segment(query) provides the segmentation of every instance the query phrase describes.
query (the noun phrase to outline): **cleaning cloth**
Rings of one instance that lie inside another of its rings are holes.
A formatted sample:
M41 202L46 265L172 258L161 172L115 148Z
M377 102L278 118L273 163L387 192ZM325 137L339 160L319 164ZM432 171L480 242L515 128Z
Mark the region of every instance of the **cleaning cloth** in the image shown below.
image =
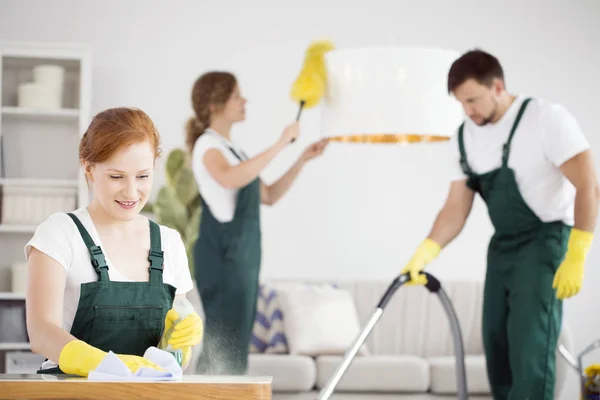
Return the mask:
M183 373L182 369L173 355L166 351L153 347L149 347L145 352L143 357L161 367L166 371L160 371L150 368L140 368L134 373L110 350L97 368L88 374L88 380L101 381L174 381L181 380Z

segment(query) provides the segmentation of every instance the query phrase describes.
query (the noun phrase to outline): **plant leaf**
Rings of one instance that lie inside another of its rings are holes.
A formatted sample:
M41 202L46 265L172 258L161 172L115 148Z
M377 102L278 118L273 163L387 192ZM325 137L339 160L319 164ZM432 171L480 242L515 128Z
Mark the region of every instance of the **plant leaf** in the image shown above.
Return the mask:
M177 230L181 235L185 231L188 220L185 206L179 201L173 189L167 186L160 189L153 207L156 216L159 223Z

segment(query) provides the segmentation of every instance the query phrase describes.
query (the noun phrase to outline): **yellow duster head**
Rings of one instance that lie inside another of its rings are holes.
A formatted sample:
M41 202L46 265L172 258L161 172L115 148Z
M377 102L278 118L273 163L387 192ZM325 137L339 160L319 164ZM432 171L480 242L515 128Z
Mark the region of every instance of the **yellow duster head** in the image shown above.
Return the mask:
M310 65L302 69L302 70L292 87L291 94L292 99L298 102L304 101L304 108L310 108L318 104L324 93L325 87L324 83L318 72L314 67Z
M332 42L325 40L320 40L318 41L313 41L309 46L306 51L306 59L314 58L316 57L322 60L325 53L334 49L335 48Z
M304 64L297 78L292 87L290 94L291 98L297 102L304 102L304 107L309 108L317 105L324 94L327 79L324 58L324 53L335 48L331 41L322 40L311 42L305 54Z

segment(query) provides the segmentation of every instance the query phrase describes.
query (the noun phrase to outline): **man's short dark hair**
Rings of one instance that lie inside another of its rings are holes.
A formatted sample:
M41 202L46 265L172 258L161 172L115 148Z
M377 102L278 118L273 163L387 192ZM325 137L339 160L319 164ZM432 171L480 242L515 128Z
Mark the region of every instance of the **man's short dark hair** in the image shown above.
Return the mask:
M469 79L475 79L478 83L490 87L494 78L498 78L504 81L504 75L503 70L497 58L490 54L479 49L474 49L464 54L453 63L448 74L448 92L450 93L460 85Z

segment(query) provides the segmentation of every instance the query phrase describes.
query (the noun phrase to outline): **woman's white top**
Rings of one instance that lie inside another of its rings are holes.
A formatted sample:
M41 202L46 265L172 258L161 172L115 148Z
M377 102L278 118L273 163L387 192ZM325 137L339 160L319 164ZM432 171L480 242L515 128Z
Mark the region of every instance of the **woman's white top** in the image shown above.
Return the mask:
M244 160L248 159L244 152L230 141L215 131L209 128L196 140L192 153L192 169L200 192L214 217L221 222L228 222L232 220L235 212L237 193L239 189L229 189L224 187L220 184L211 176L206 167L203 159L206 152L210 149L216 149L220 151L225 158L232 166L237 165L241 162L233 153L230 149L232 149Z
M63 313L63 327L68 333L71 329L79 301L81 284L98 280L98 276L91 263L89 252L73 220L65 213L54 213L38 226L33 236L23 249L27 260L33 246L58 262L68 272L64 294ZM176 287L176 294L185 294L193 288L193 283L189 269L186 250L180 235L176 230L160 225L161 243L164 253L163 282ZM79 219L95 243L102 247L102 243L89 214L87 208L83 207L72 213ZM110 258L104 254L109 268L108 272L110 281L132 281L121 274L117 268L112 264Z

